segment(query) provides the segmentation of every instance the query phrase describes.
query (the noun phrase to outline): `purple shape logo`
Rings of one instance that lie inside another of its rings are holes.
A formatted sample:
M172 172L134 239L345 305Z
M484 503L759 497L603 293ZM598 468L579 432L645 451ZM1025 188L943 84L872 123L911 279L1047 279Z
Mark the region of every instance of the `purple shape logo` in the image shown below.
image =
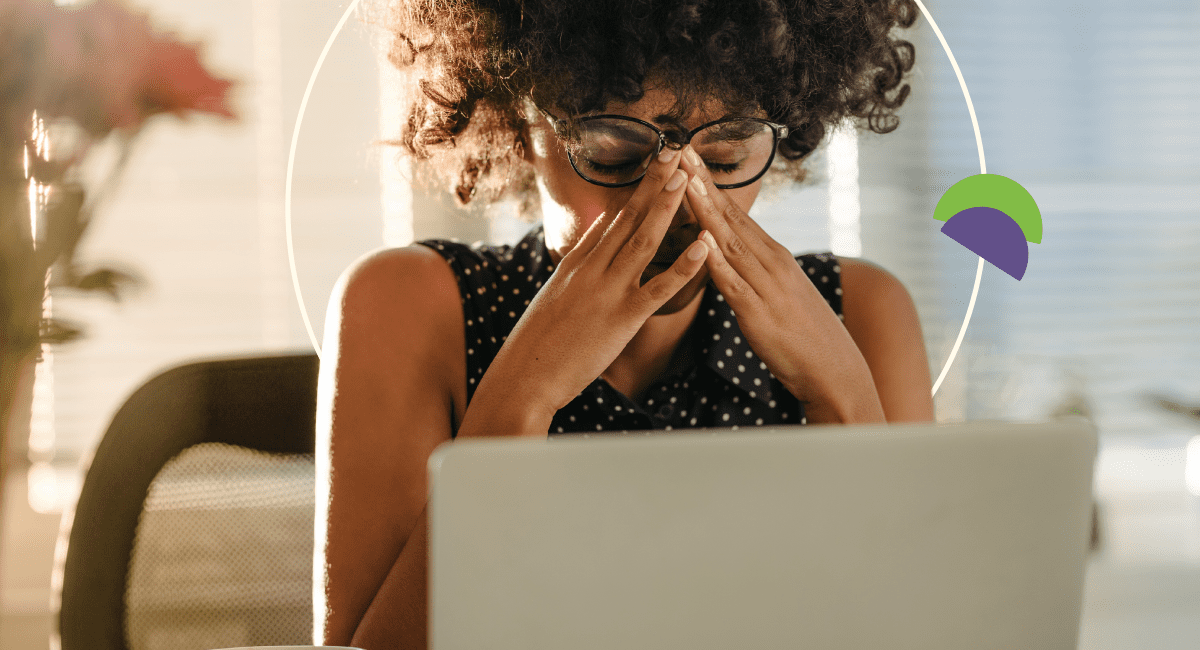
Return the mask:
M946 222L940 231L945 234L1001 270L1018 280L1022 280L1028 264L1028 246L1023 231L1015 221L1002 211L988 207L972 207L957 213Z
M1028 243L1040 243L1042 235L1042 224L1040 212L1033 198L1020 184L1006 177L993 174L977 174L961 180L944 193L935 210L934 218L945 222L942 232L996 267L1018 280L1022 279L1027 269L1029 258Z

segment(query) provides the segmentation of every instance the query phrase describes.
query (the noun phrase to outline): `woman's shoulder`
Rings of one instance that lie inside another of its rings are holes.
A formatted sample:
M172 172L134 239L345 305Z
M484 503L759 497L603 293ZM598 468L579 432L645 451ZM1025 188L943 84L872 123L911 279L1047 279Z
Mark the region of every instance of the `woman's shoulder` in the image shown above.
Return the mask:
M437 302L437 298L445 292L438 289L448 289L454 294L454 275L443 257L427 247L415 244L404 247L378 249L359 258L343 273L335 292L343 296L371 301L383 298L410 298L417 302Z
M843 320L852 337L862 346L876 345L891 339L918 341L922 339L917 309L908 291L896 276L874 263L856 258L838 257L843 295Z
M406 396L421 394L434 401L445 399L456 408L464 401L459 386L464 382L464 342L461 301L454 276L445 260L427 247L415 246L381 249L365 255L350 266L341 277L331 299L323 357L335 360L340 385L403 401Z
M901 282L892 274L877 264L859 258L838 256L830 252L797 254L793 257L819 289L823 289L826 285L835 289L836 295L842 296L846 303L870 304L902 298L909 299L908 293Z
M855 258L838 258L844 289L844 324L867 362L889 421L930 421L933 417L930 371L917 309L909 293L899 279L876 264Z
M844 299L844 304L847 311L878 310L885 307L887 312L899 307L912 307L912 299L901 281L894 275L877 264L862 259L846 257L836 257Z
M910 295L898 278L877 264L858 258L839 256L829 252L794 255L795 259L835 312L841 317L852 334L868 336L877 328L886 326L898 316L915 320L916 310Z
M428 345L430 336L441 336L445 332L457 331L461 318L460 298L455 277L445 260L427 247L412 245L407 247L380 249L367 254L356 261L343 273L333 294L330 307L336 307L337 327L342 337L351 336L373 341L377 345Z
M370 320L394 326L407 323L412 327L424 326L436 330L452 323L462 323L464 302L499 282L509 280L507 273L520 271L523 277L534 269L525 267L543 258L540 230L535 230L514 246L467 245L453 240L433 239L418 242L406 247L378 249L360 258L344 272L333 295L343 314L361 312L375 317Z

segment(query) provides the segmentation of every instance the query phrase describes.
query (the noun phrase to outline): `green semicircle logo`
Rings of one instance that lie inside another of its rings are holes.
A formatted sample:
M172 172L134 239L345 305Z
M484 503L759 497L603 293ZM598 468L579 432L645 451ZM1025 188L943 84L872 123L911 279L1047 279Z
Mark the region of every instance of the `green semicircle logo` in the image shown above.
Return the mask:
M1005 213L1019 225L1028 242L1040 244L1042 237L1042 221L1039 208L1029 192L1018 183L1004 176L993 174L976 174L960 180L945 192L938 202L934 214L935 220L946 221L963 210L976 207L989 207Z

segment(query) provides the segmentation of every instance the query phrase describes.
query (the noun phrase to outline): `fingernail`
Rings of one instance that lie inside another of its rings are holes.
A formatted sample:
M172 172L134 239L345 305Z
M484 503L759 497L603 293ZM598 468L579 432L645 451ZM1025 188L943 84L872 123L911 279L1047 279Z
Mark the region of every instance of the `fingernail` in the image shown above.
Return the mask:
M680 170L675 170L665 187L666 191L674 191L682 186L686 179L686 174Z
M664 147L660 153L659 152L658 159L662 162L669 162L675 158L679 154L679 150L675 149L672 149L668 147Z
M694 166L703 168L703 161L695 151L690 145L686 147L687 154L687 158L690 164Z
M699 176L693 175L691 179L691 184L695 190L697 192L702 195L707 195L707 190L704 183Z
M705 231L702 235L705 241L712 249L716 249L717 245L713 237L709 231Z
M707 253L705 245L702 243L699 245L693 244L687 251L688 258L694 261L697 261L703 258Z

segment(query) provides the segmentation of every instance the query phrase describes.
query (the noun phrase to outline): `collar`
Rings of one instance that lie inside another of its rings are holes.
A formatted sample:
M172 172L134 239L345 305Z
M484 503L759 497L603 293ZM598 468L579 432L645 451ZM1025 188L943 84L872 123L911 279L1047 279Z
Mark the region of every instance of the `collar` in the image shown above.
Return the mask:
M734 312L717 289L711 283L706 287L697 318L698 331L701 337L701 351L704 362L712 371L730 383L740 388L753 398L767 405L773 400L772 376L766 365L751 349L737 321Z

